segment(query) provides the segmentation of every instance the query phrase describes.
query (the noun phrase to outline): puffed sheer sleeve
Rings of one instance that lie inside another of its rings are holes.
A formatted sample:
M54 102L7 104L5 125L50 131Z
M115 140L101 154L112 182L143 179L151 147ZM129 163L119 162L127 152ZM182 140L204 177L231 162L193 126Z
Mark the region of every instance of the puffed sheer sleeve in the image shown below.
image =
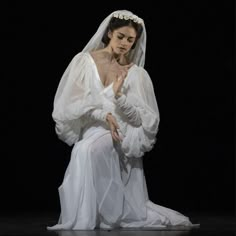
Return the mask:
M87 54L85 53L78 53L72 60L65 71L61 79L58 87L56 93L54 100L52 116L56 124L55 129L57 134L59 138L70 146L80 139L81 135L81 131L83 127L88 120L94 119L105 123L106 112L103 111L102 106L102 100L94 85L93 75L91 71L91 64Z
M123 114L127 119L129 123L136 127L138 127L142 125L141 115L140 114L138 109L132 104L127 101L127 98L124 94L118 98L114 100L114 102L117 106L117 107Z
M122 149L127 157L134 157L138 158L143 156L145 152L150 151L153 147L156 141L156 135L158 131L160 119L160 116L156 98L152 82L150 77L146 70L141 67L136 66L134 70L131 71L127 80L125 87L124 95L117 99L114 98L114 102L126 121L127 125L124 133L124 137L122 143Z

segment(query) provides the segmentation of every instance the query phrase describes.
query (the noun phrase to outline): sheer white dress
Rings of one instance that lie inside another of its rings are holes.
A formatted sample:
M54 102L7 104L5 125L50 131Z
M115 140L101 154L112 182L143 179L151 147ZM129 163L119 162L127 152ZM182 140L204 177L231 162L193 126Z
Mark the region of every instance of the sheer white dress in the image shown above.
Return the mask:
M96 228L113 228L120 227L124 228L143 227L161 227L181 225L186 226L193 226L188 217L176 211L153 203L148 196L142 162L142 158L146 152L151 150L155 144L160 118L152 81L144 68L134 65L130 68L122 89L123 95L115 100L112 85L104 87L100 79L96 65L90 54L81 52L74 57L64 74L68 78L63 86L63 91L58 91L56 95L56 103L54 103L53 117L56 123L56 130L58 137L68 144L73 146L70 161L65 173L63 183L58 187L61 209L60 217L57 224L46 229L51 230L92 230ZM106 112L111 112L116 118L120 127L119 131L123 141L119 143L112 140L109 128L105 120Z

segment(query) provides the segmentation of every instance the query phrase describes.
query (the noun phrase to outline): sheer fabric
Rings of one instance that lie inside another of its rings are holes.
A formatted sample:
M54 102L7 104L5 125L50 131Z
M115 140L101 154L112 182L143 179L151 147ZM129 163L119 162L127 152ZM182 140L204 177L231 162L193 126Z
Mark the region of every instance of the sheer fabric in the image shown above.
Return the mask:
M58 99L54 106L53 117L56 122L56 131L60 139L73 146L70 162L66 170L63 182L58 189L61 207L61 213L57 224L46 229L51 230L92 230L96 228L139 227L165 227L169 225L176 225L193 226L188 217L174 210L155 204L149 200L142 163L142 158L145 152L150 151L153 147L158 129L160 117L155 95L150 77L144 68L136 65L130 68L122 90L123 95L119 99L115 99L112 86L104 87L101 81L94 61L89 53L82 52L74 57L66 71L67 79L62 91L58 91ZM123 141L119 143L112 140L109 128L105 121L105 115L109 111L115 116L120 127L119 131Z
M94 35L81 52L72 59L61 79L55 96L52 116L56 124L55 128L58 136L64 142L73 147L69 164L66 170L62 184L58 187L61 209L60 217L57 224L46 228L50 230L92 230L96 228L110 229L120 227L126 228L141 227L163 227L180 225L194 227L189 218L174 210L155 204L149 200L142 162L143 155L152 149L155 143L160 120L160 116L152 82L147 72L144 68L146 47L146 29L142 20L143 32L134 49L128 55L129 60L135 63L129 70L121 91L123 95L118 99L114 98L112 84L104 88L100 79L96 65L90 54L91 51L103 48L102 37L113 15L118 13L127 17L133 16L132 12L125 10L120 10L112 13L105 18ZM108 111L114 115L120 127L119 133L122 138L122 142L114 142L105 119Z
M129 157L141 157L145 151L149 151L153 146L158 128L160 118L157 104L151 80L148 74L143 68L133 65L130 69L127 78L124 83L122 91L124 95L120 98L116 100L113 93L112 84L106 88L103 87L97 71L95 63L89 53L80 53L74 57L65 73L68 74L67 84L63 87L63 91L57 91L61 93L60 97L54 105L53 117L56 122L56 131L60 139L70 145L76 143L80 138L86 127L90 127L91 122L98 121L107 129L105 119L106 114L110 112L116 115L120 127L120 131L124 136L122 147L125 154ZM95 119L88 119L88 116Z

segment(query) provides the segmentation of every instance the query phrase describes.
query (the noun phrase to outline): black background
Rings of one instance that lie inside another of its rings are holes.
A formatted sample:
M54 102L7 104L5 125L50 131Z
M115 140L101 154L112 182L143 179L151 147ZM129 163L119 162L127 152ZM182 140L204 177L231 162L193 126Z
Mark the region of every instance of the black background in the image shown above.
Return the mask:
M212 1L169 1L133 3L129 1L124 3L108 3L98 2L98 8L90 1L86 3L64 1L53 4L37 4L9 3L3 7L1 34L2 58L1 116L2 122L1 131L1 199L0 210L45 210L60 211L58 188L62 181L70 156L71 148L57 138L54 129L54 123L51 116L54 96L61 77L70 61L85 45L95 32L102 20L114 10L130 10L144 19L147 32L147 50L145 67L152 79L160 112L161 122L156 144L153 150L144 156L144 165L150 199L156 203L184 212L226 212L233 215L235 207L235 162L234 151L235 147L234 128L235 112L233 71L234 47L234 1L223 1L219 3Z

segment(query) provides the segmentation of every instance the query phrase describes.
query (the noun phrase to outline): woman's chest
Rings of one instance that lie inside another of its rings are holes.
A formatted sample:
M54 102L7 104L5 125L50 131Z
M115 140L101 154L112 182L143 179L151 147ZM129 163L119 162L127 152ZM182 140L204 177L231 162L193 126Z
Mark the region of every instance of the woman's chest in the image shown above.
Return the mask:
M116 60L115 59L111 60L103 59L97 60L99 59L95 58L95 62L97 69L99 77L104 87L106 87L110 85L114 80L115 79L121 75L121 74L125 69L125 67L118 64Z
M105 87L109 86L114 80L114 79L118 77L120 73L120 69L115 65L111 63L106 63L98 62L97 65L98 72L100 79L104 86Z

